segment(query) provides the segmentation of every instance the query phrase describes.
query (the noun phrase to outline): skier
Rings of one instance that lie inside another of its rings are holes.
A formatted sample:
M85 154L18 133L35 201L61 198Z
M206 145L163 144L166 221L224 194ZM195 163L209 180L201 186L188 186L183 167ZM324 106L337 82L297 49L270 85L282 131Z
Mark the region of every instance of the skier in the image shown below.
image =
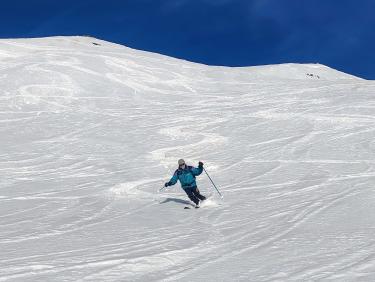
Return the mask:
M203 163L199 162L198 168L191 166L186 166L184 159L179 159L178 162L179 168L175 172L173 176L169 182L165 183L165 187L171 186L177 183L177 180L179 180L182 187L188 196L190 200L194 202L196 206L194 207L199 208L200 202L206 200L206 197L200 194L199 190L198 190L195 178L201 174L203 170Z

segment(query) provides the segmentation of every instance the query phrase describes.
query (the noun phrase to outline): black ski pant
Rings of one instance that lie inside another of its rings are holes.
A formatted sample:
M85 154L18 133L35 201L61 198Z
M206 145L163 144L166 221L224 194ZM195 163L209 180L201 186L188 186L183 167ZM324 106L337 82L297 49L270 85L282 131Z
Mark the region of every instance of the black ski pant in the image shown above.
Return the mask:
M186 187L188 188L184 188L184 190L188 196L190 200L194 202L197 206L200 200L205 200L206 198L205 196L201 195L199 189L196 187Z

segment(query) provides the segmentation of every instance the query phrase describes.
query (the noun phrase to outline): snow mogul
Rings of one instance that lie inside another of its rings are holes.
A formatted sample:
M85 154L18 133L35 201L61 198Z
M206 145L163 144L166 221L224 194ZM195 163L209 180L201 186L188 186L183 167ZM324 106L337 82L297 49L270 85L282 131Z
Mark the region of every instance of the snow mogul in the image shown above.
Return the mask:
M184 159L180 159L178 162L178 169L174 173L172 177L169 182L165 183L165 187L171 186L177 183L177 180L179 180L182 188L186 193L191 201L195 203L195 207L199 209L200 202L206 200L206 197L201 194L197 186L196 181L196 176L198 176L202 173L203 169L203 163L199 161L198 167L196 168L192 166L186 166Z

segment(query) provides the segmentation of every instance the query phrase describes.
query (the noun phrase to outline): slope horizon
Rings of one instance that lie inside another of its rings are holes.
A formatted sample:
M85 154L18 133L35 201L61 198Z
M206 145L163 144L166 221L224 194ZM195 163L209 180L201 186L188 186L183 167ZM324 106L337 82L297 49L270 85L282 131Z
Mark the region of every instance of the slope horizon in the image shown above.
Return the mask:
M341 73L349 75L353 77L365 80L371 80L364 78L342 71L321 63L317 62L303 63L293 62L274 64L259 65L239 66L212 65L202 63L188 60L181 58L175 57L160 53L129 47L123 44L110 41L93 36L89 35L50 35L52 36L40 37L36 37L14 38L1 38L0 40L29 40L38 39L61 38L88 38L99 41L118 45L127 48L152 54L156 54L170 58L195 64L200 65L215 67L219 67L237 69L255 68L259 67L272 66L294 65L316 65L325 67Z

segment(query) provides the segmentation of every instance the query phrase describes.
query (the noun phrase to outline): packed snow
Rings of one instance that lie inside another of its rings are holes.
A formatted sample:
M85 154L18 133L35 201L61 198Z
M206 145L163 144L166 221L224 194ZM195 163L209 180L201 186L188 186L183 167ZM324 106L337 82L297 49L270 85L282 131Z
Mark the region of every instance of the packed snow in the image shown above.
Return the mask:
M375 83L349 75L319 64L290 64L235 68L202 65L130 48L89 37L53 37L36 39L0 39L0 281L375 281ZM178 184L159 191L174 173L179 157L195 167L200 160L223 195L221 199L205 173L196 178L201 192L210 198L198 209L183 209L191 203Z

